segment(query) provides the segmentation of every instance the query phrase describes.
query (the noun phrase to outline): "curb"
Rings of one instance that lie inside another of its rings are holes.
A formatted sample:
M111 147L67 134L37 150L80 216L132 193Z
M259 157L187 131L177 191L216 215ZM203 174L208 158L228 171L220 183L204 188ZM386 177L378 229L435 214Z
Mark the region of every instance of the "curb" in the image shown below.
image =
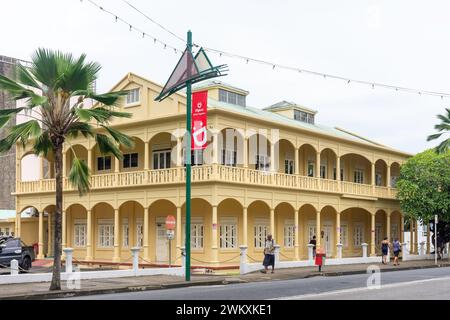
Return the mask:
M158 284L135 286L124 286L112 288L95 289L79 291L75 290L67 291L50 292L29 294L27 295L13 295L0 297L0 300L36 300L47 299L68 298L80 296L121 293L167 289L180 288L198 286L224 285L240 283L272 281L274 279L251 279L247 280L245 279L221 278L223 279L191 282L178 282L166 284ZM288 277L284 279L276 279L279 280L288 280L310 278L319 276L328 277L359 274L365 274L368 272L364 270L352 270L354 271L331 272L311 273L301 276ZM408 270L435 268L450 267L449 263L445 264L421 266L410 266L412 267L382 269L381 272L401 271Z

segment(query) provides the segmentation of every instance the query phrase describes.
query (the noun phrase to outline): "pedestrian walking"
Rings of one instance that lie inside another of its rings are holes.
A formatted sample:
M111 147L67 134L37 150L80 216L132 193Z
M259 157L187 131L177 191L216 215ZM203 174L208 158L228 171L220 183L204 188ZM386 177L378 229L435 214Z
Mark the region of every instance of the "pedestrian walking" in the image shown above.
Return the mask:
M399 254L401 251L401 245L397 238L396 238L393 243L392 248L393 246L394 260L394 266L398 266L399 264L399 259L398 261Z
M264 256L263 265L265 269L260 271L263 273L267 273L269 265L270 266L272 266L272 273L274 273L275 255L274 257L275 245L274 239L273 239L271 234L268 234L266 239L265 241L264 252Z
M387 257L389 249L390 244L387 237L385 237L382 242L381 244L382 254L382 262L383 264L387 264Z
M313 257L317 256L316 255L316 236L313 236L309 243L310 244L314 245L313 246Z

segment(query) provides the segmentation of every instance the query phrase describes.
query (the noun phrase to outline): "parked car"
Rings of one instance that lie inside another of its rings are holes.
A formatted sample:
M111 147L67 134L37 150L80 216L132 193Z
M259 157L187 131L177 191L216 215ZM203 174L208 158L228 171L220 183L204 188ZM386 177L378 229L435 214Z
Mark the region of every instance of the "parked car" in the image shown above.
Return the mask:
M18 262L20 267L25 270L29 270L32 266L32 262L36 259L35 258L34 248L23 243L20 238L15 238L11 236L7 237L0 237L0 266L10 266L11 260L16 259Z

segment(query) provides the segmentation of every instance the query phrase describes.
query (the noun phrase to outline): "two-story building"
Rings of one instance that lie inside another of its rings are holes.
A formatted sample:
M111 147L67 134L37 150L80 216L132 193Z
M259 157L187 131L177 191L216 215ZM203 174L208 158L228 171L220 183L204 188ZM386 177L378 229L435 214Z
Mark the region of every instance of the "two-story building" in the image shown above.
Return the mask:
M211 81L194 88L193 92L208 90L208 148L192 151L192 211L191 240L193 265L222 266L239 264L239 245L247 245L249 258L261 262L265 236L270 232L281 248L280 260L298 260L307 258L307 245L313 236L317 236L317 245L324 248L329 257L336 256L338 243L343 245L343 257L360 256L363 243L369 243L369 255L377 255L383 237L403 239L403 217L396 195L395 182L402 164L410 155L372 141L343 129L323 126L317 123L317 112L291 102L284 101L263 109L251 107L246 104L247 91L216 81ZM142 246L142 262L167 264L169 242L166 235L165 220L168 215L176 216L175 238L172 242L172 262L180 263L180 248L184 246L185 202L184 134L185 128L185 94L175 94L161 102L154 101L162 86L129 72L112 90L131 90L119 110L134 114L132 118L115 120L111 125L134 138L135 146L132 150L123 150L124 158L120 161L109 155L102 155L93 139L78 137L64 147L64 164L63 247L73 247L75 259L89 261L131 262L130 247ZM36 181L20 181L21 160L32 152L17 146L16 220L15 231L18 236L22 231L20 212L32 206L39 212L39 223L35 232L40 248L40 256L51 255L52 246L45 243L44 238L52 239L53 225L44 223L54 212L55 184L51 158L41 158L40 179ZM86 162L92 174L90 178L91 192L81 197L67 179L73 157L72 149ZM44 237L47 227L49 236ZM51 169L44 173L47 166Z

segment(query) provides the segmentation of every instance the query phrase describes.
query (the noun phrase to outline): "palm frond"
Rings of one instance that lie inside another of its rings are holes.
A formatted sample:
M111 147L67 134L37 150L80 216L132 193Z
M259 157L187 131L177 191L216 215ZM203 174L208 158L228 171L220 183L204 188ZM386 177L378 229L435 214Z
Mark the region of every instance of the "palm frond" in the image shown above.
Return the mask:
M45 131L37 138L34 144L33 149L36 154L41 155L48 156L49 153L53 151L53 145L50 139L49 135L47 131Z
M96 134L95 137L98 146L101 153L103 154L107 154L111 153L112 154L117 158L121 160L122 158L123 160L123 156L119 148L113 140L107 136L103 134Z
M93 108L91 109L84 109L76 107L72 111L78 116L80 120L85 121L90 121L93 119L100 123L107 123L114 117L130 117L133 115L129 113L113 111L102 107Z
M131 137L116 130L110 127L101 125L103 126L102 127L106 129L113 139L118 143L129 149L134 148L134 142Z
M13 100L17 100L25 98L29 98L37 95L31 90L24 87L15 81L4 76L0 74L0 89L7 91L12 97Z
M8 109L0 110L0 128L3 128L15 115L24 109L25 108L17 108L13 109Z
M436 153L441 154L443 154L447 152L450 148L450 138L441 142L435 149Z
M82 122L74 122L72 123L71 123L67 130L67 135L72 138L74 138L78 137L79 132L80 133L86 138L89 136L93 137L94 135L94 128L90 125L88 123Z
M55 53L53 50L41 48L38 48L33 54L31 58L32 62L32 67L30 71L34 78L39 82L43 84L48 88L54 88L54 85L60 75L58 73L58 55L61 56L62 54Z
M101 94L96 94L92 92L90 92L85 96L99 102L105 105L110 106L116 106L120 104L122 98L128 94L128 91L115 91L117 92L112 92Z
M37 120L31 120L26 122L19 124L9 128L9 133L4 139L0 140L0 153L10 150L14 146L16 142L20 140L24 146L30 139L38 139L42 131Z
M427 137L427 141L429 141L437 139L442 135L442 133L439 133L430 135Z
M74 157L71 169L68 177L71 184L78 189L80 195L82 195L88 191L89 191L90 187L89 174L89 170L87 164L83 161L75 157Z
M18 81L22 84L28 86L33 87L40 90L42 89L41 87L31 74L25 67L20 64L19 64L16 69L17 77Z

